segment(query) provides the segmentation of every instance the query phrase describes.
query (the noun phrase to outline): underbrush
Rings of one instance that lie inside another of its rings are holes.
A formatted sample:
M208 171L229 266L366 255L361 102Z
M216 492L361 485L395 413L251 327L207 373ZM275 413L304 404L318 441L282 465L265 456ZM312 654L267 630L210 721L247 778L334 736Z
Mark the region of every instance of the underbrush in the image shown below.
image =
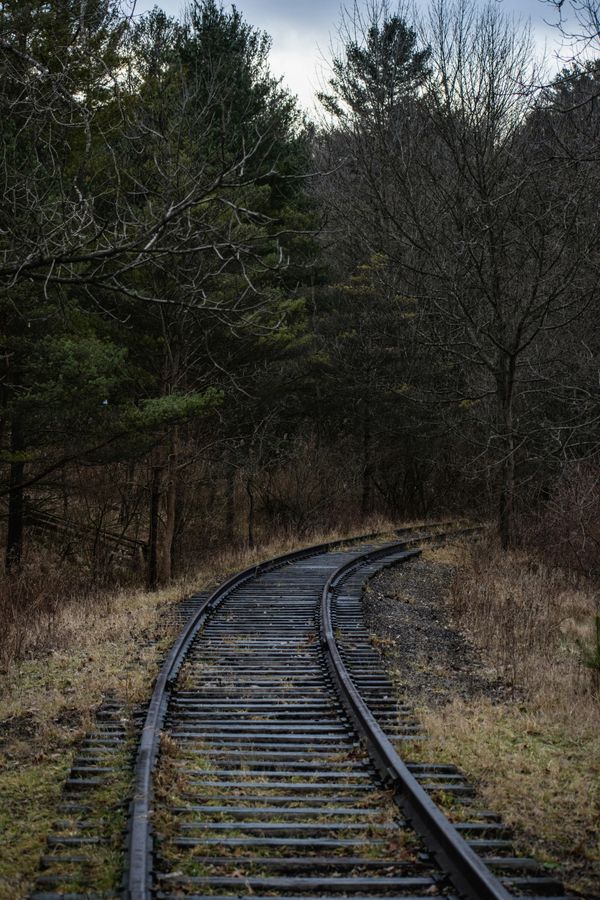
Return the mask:
M291 534L256 545L250 549L244 546L217 548L198 571L192 570L162 590L151 593L140 587L98 586L84 568L66 562L48 549L30 549L17 573L0 575L0 673L7 671L13 662L50 654L105 637L104 631L128 629L122 618L133 601L138 618L140 614L135 597L143 597L142 606L152 609L169 599L181 597L209 582L217 582L228 573L274 555L284 553L301 545L310 545L341 537L338 531L320 532L300 536ZM397 526L382 518L372 518L361 525L359 533L391 530ZM138 621L142 630L146 623L143 616Z
M600 460L598 458L585 461L572 461L564 464L558 476L553 482L541 508L534 504L534 511L521 523L522 531L528 545L535 548L536 555L555 565L600 580Z
M5 668L11 661L23 658L33 651L40 652L68 642L68 617L65 612L75 600L79 610L87 609L91 602L102 603L101 596L94 596L93 587L83 574L62 563L48 551L32 550L25 557L18 571L0 576L0 619L2 626L0 637L0 669Z
M597 639L597 617L600 613L600 597L594 584L576 575L551 567L524 551L503 552L491 539L475 545L467 567L457 575L450 596L450 608L457 623L468 632L501 674L515 689L524 688L555 709L557 703L570 710L598 708L598 671L594 663L594 649Z

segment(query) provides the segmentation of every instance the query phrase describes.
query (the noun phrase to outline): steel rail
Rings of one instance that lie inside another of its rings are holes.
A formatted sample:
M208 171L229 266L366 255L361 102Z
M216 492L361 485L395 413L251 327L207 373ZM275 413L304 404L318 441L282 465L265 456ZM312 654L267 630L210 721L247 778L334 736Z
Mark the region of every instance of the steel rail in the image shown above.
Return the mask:
M139 742L135 765L133 797L130 803L123 896L129 900L147 900L152 894L152 853L153 845L151 821L152 805L152 777L159 750L159 739L170 697L176 678L191 644L210 613L217 608L230 592L246 581L291 562L350 544L380 537L388 531L346 538L311 546L287 553L249 567L231 577L220 585L203 601L194 615L179 634L159 672L147 711ZM404 527L393 532L398 535L438 527L446 527L449 523L436 523L427 525Z
M343 704L366 744L367 749L383 780L394 788L397 801L414 828L423 838L440 865L449 875L455 888L470 900L510 900L511 895L466 842L439 809L409 770L358 691L342 658L336 641L332 619L331 599L336 586L360 566L423 541L422 537L410 541L393 543L355 557L337 569L329 578L323 590L321 601L320 634L321 643L333 680ZM421 553L421 549L411 549L393 562L415 558Z

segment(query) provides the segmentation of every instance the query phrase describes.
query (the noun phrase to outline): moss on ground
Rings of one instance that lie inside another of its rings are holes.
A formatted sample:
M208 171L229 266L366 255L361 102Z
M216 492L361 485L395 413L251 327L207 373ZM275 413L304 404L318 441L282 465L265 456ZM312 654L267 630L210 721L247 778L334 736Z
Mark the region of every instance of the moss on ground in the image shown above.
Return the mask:
M24 766L17 760L3 760L0 764L0 832L2 836L2 851L0 855L0 900L14 900L27 895L37 868L40 855L44 852L47 835L53 824L54 812L62 791L62 785L72 763L72 752L66 751L52 753L50 758L34 761Z

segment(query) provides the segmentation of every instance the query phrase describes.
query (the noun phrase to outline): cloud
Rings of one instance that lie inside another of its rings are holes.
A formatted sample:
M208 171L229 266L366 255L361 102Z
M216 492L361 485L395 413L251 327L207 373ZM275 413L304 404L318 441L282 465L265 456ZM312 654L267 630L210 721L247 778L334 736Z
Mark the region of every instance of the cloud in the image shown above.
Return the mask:
M282 0L236 0L235 4L250 24L267 32L272 38L271 66L273 74L284 79L284 84L297 96L304 107L311 110L314 103L314 95L323 80L324 59L329 56L330 36L335 34L340 15L341 0L305 0L301 3ZM495 0L505 11L524 21L531 17L533 36L540 49L546 41L549 55L555 50L556 31L543 21L551 18L550 6L542 0ZM136 10L139 14L157 5L172 15L180 15L186 0L136 0ZM423 10L428 6L427 0L416 0L416 7ZM231 4L224 2L225 8Z

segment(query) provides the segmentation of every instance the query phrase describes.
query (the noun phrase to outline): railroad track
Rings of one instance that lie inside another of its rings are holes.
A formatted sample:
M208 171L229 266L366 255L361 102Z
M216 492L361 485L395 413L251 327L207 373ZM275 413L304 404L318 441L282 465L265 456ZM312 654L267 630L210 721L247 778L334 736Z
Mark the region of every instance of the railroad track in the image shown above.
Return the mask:
M513 896L564 897L561 885L538 870L534 861L515 857L505 827L489 812L452 826L432 800L432 791L469 793L463 778L452 766L406 765L395 749L420 731L408 707L399 706L360 618L360 596L364 580L386 565L396 564L420 553L419 545L441 537L422 528L399 533L396 543L379 546L372 536L353 543L324 545L284 556L236 575L205 599L180 636L161 672L145 723L138 756L129 840L126 896L132 899L177 897L340 898L463 896L478 900L500 900Z
M414 898L436 895L488 900L517 896L564 897L560 884L538 872L533 861L514 857L508 833L495 816L486 812L451 826L430 797L432 792L469 794L469 787L453 766L406 765L395 750L408 738L414 739L420 729L408 707L399 706L360 617L360 596L365 580L385 565L396 564L419 553L419 545L441 537L421 527L399 532L397 542L380 546L373 536L292 553L238 574L206 598L191 601L193 612L165 662L148 709L137 756L134 798L131 809L124 896L134 900L183 897L324 898Z

